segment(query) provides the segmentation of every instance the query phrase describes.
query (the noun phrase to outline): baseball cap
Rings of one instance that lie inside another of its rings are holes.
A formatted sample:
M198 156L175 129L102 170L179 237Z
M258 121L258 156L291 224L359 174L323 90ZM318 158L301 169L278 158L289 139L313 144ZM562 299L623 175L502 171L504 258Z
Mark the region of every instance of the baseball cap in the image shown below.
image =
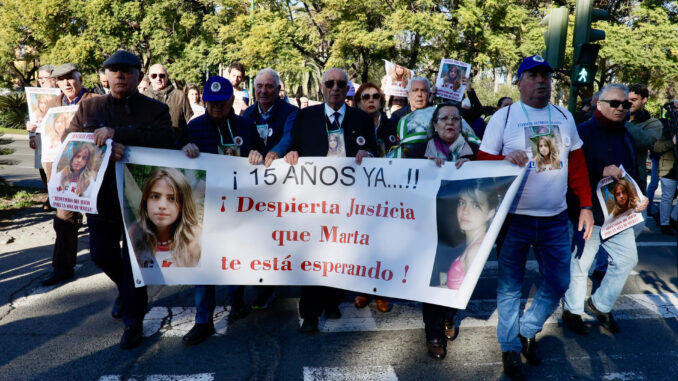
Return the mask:
M541 66L547 68L549 72L553 72L554 70L548 63L544 58L539 55L532 55L534 56L527 57L523 60L518 69L517 74L518 79L524 71L528 71Z
M355 94L355 87L353 83L354 82L349 81L348 83L349 89L347 94L346 95L347 99L349 97L353 97Z
M218 76L214 76L209 78L205 85L202 96L203 101L207 102L224 101L228 101L233 95L233 87L230 81L224 77Z

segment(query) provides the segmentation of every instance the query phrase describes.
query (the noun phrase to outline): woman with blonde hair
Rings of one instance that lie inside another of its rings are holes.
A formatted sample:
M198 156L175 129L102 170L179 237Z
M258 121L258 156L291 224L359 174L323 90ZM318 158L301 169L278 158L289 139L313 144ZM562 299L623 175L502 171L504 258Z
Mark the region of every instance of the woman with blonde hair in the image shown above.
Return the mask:
M152 172L144 187L140 204L138 220L145 244L151 251L152 257L143 261L139 266L146 267L193 267L197 265L200 259L201 246L200 241L201 230L199 226L198 215L191 188L184 175L179 171L173 168L162 168Z
M72 193L80 197L90 197L91 191L90 185L96 176L96 171L94 163L95 159L95 151L94 146L90 143L84 142L82 143L74 143L72 150L72 155L69 159L68 165L58 172L59 179L56 181L60 186L60 191Z
M557 149L552 139L547 136L540 136L537 141L537 154L535 158L535 163L537 168L537 172L541 172L550 169L560 169L561 166Z

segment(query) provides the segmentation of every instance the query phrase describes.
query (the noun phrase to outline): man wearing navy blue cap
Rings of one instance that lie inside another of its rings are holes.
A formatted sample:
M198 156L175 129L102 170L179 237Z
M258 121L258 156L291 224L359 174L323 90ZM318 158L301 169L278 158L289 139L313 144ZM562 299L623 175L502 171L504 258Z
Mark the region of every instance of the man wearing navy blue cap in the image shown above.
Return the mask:
M181 148L189 158L195 158L202 152L235 156L248 157L251 151L265 152L265 147L252 120L235 114L233 107L234 97L233 87L228 79L218 76L213 76L206 82L202 97L206 105L206 113L192 120L183 130L175 145ZM197 345L214 334L213 314L216 307L216 289L214 285L195 285L196 321L194 326L183 338L183 343L187 345ZM245 314L246 310L242 298L243 287L238 287L231 294L231 315L234 319Z
M95 144L102 146L108 138L113 140L111 160L117 161L122 159L126 145L160 148L172 148L173 138L169 109L166 105L138 93L137 86L140 79L141 62L137 56L124 50L119 50L104 61L103 65L110 88L109 94L83 100L73 118L64 136L71 132L94 132ZM118 199L115 172L115 166L111 163L106 170L97 200L98 215L88 214L87 218L90 236L90 254L92 259L117 286L119 295L111 315L116 318L122 317L126 327L120 343L121 349L130 349L140 345L143 335L143 320L147 307L147 298L146 287L135 288L127 244L123 237L123 223L120 208L117 202L111 202ZM121 238L123 242L122 250L120 246Z
M502 351L504 374L513 379L524 379L519 352L524 355L530 365L538 365L541 361L537 355L535 338L567 289L570 282L570 260L571 256L565 195L569 186L579 198L581 208L577 229L589 240L593 227L591 191L582 148L582 142L577 132L573 116L563 108L550 104L552 68L542 57L535 55L524 59L518 70L518 87L521 97L520 101L497 111L487 125L478 156L482 160L505 160L526 168L525 176L497 240L497 247L499 267L497 293L498 326L497 335ZM520 316L520 303L526 260L531 246L539 263L541 282L530 307Z

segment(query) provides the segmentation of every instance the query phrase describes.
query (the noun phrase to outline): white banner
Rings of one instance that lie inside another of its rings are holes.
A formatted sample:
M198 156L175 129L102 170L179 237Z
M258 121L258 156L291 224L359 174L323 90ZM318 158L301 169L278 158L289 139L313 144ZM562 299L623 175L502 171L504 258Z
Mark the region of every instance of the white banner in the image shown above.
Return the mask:
M48 109L48 103L62 93L59 88L26 87L25 90L29 116L29 120L34 123L40 122L45 115Z
M611 177L605 177L599 181L596 192L605 218L605 220L601 228L601 238L606 239L618 233L644 221L641 211L645 209L648 204L648 199L643 194L639 187L632 177L628 175L622 166L622 177L617 180Z
M469 78L470 74L470 64L450 59L442 59L440 65L438 75L435 83L437 96L455 101L461 101L463 98L466 86L461 83L461 78Z
M97 197L110 158L112 142L109 138L105 145L98 147L94 144L94 133L70 133L60 147L57 157L53 164L48 187L49 200L51 207L84 213L97 214Z
M522 169L505 162L470 162L457 169L450 163L438 169L431 160L365 159L359 167L352 158L301 158L298 165L291 166L278 159L270 168L251 165L243 158L204 154L190 160L180 151L130 147L125 162L116 162L116 175L136 285L163 284L320 285L463 308L468 301L524 173Z
M42 119L38 131L41 135L41 162L53 162L58 156L60 149L64 132L69 125L72 118L77 110L78 105L67 106L53 107L49 109Z

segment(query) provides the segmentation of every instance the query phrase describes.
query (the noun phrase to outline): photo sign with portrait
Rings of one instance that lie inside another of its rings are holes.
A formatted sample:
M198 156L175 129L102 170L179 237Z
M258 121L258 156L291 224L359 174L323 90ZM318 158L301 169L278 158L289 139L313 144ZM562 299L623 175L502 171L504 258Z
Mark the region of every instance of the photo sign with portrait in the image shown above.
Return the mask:
M367 158L358 166L353 158L302 157L294 167L278 159L268 168L250 165L246 159L201 153L197 159L187 159L183 152L129 146L125 160L115 163L118 189L136 286L152 284L301 285L319 285L462 308L466 306L525 171L504 161L466 163L459 170L451 163L439 168L430 160ZM455 272L441 283L441 274ZM457 258L462 257L463 265L452 265ZM456 279L453 287L447 287L450 278Z
M598 183L596 192L605 218L605 220L601 228L601 238L606 239L618 233L644 221L643 215L635 210L644 210L648 203L648 199L644 196L639 187L632 177L628 175L622 166L620 168L622 172L622 176L616 180L612 177L605 177Z
M49 200L51 207L84 213L97 214L97 196L110 159L112 140L108 139L104 146L95 146L93 133L70 133L60 147L57 157L52 166L52 170L48 187Z
M60 88L25 87L27 107L28 105L29 120L34 123L39 123L47 112L49 102L61 94Z
M407 97L407 86L409 82L415 75L414 71L389 61L384 60L385 64L385 70L386 74L383 81L383 88L384 94L399 97Z
M42 151L41 162L53 162L58 156L60 149L64 132L69 125L78 108L78 105L54 107L49 109L42 119L38 131L41 135L41 149Z
M466 86L462 84L462 78L469 78L471 68L470 64L451 59L442 59L440 65L438 75L435 83L437 96L454 101L460 102L463 98Z

